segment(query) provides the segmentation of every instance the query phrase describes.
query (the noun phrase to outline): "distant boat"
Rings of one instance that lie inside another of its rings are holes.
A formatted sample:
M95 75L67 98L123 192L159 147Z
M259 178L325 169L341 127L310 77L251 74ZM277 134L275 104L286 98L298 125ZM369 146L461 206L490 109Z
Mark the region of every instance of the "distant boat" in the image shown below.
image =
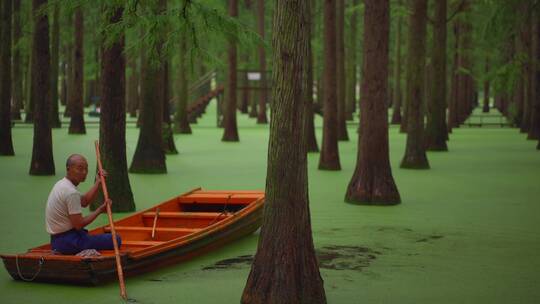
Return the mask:
M184 261L214 250L227 243L252 233L261 226L264 200L264 191L208 191L198 188L155 206L114 222L115 230L122 238L120 253L124 274L130 276L154 270L161 267ZM46 244L29 250L25 253L16 255L8 254L0 255L8 272L16 280L89 285L96 285L117 279L114 250L100 251L100 256L89 257L55 254L51 249L51 244ZM109 232L111 228L107 225L90 231L89 234L99 234Z

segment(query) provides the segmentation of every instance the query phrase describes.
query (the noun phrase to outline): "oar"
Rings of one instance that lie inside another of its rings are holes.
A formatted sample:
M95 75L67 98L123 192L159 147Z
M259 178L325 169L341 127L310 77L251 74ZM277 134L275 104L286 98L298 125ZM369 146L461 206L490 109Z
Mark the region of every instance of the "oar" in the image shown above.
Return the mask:
M157 221L159 214L159 207L157 207L156 210L155 216L154 218L152 231L151 238L154 239L155 237L155 233L157 225Z
M110 204L107 204L107 211L112 237L115 255L118 276L121 296L125 300L129 299L127 297L122 267L120 257L118 245L113 220L111 208ZM105 181L103 175L103 169L100 157L99 141L96 140L95 143L96 156L97 160L99 173L101 177L100 179L104 197L106 201L110 198L109 197Z

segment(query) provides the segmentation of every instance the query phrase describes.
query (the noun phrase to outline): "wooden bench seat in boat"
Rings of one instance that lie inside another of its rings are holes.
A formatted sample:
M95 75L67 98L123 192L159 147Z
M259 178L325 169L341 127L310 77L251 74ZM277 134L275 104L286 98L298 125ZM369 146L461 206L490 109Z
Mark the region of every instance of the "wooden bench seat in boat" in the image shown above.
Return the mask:
M232 216L232 214L230 214L219 212L159 212L158 217L160 219L164 218L185 219L214 219L218 218L220 219ZM153 218L156 216L156 212L145 212L142 217L149 218Z
M122 242L122 246L135 247L140 247L155 246L160 245L166 242L161 241L131 241L127 240Z
M184 196L178 198L178 202L181 204L235 204L247 205L250 202L260 198L260 194L252 193L231 194L223 193L195 193Z
M196 232L203 229L198 228L168 227L158 227L154 230L157 232L190 233ZM123 231L146 232L151 232L153 229L153 227L131 226L115 226L115 230L120 232ZM104 227L105 232L109 232L111 231L110 226L105 226L107 227Z

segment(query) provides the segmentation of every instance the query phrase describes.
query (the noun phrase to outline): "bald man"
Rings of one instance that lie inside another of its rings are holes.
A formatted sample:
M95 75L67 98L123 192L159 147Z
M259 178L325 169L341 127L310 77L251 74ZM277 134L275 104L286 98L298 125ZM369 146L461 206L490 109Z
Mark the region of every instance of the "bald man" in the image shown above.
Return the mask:
M113 243L111 234L89 235L85 227L94 221L101 213L106 212L106 204L111 203L110 199L102 204L102 205L85 217L82 216L82 208L87 207L95 197L98 192L102 176L98 175L94 184L87 193L83 195L78 191L77 187L80 183L85 181L88 171L88 165L86 160L82 155L74 154L67 159L66 166L67 173L65 177L56 183L49 195L46 210L46 230L51 236L51 246L54 251L64 254L75 254L86 249L105 250L109 250L113 249ZM119 247L121 243L120 237L117 236Z

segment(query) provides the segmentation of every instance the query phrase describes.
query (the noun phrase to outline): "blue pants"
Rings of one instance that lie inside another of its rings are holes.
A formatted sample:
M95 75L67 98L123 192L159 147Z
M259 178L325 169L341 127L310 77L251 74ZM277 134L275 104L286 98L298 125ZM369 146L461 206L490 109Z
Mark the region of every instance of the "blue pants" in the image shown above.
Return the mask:
M114 249L112 237L110 233L94 235L89 235L86 229L77 230L73 229L66 232L51 236L51 243L52 249L63 254L76 254L81 251L86 249L105 250L110 250ZM116 235L118 246L121 247L121 238L117 235Z

